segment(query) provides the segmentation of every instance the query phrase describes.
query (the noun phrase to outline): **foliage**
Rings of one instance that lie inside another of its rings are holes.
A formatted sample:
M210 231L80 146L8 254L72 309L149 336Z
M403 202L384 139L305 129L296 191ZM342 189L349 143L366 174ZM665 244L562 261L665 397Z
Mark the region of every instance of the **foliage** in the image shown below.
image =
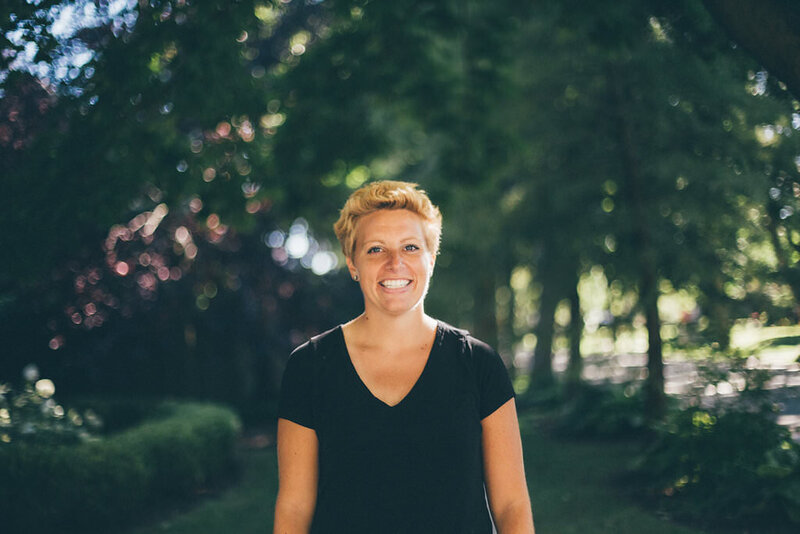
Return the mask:
M773 411L766 409L751 411L735 405L728 408L704 408L698 407L672 412L664 424L657 428L656 437L638 463L638 471L645 476L652 491L666 508L677 516L690 519L702 524L752 524L765 525L789 522L800 525L800 444L793 441L788 430L776 423Z
M66 409L54 399L55 386L52 380L39 378L36 366L30 365L24 369L25 384L17 392L9 385L0 383L0 447L18 443L24 443L42 445L62 445L83 442L91 439L91 434L97 432L102 424L102 420L91 408L82 412L73 408Z
M90 60L59 78L21 63L0 78L3 92L0 149L1 175L15 209L0 213L3 235L0 250L14 250L17 260L0 266L0 333L13 341L12 357L0 363L0 376L18 372L20 354L31 354L72 388L92 392L118 389L205 396L248 406L265 405L277 390L282 364L292 347L330 324L346 320L359 300L345 276L317 279L300 269L301 258L275 261L263 238L303 214L315 229L331 223L345 194L368 179L387 175L370 162L384 146L372 115L377 93L386 102L409 92L423 98L436 70L420 64L428 61L425 48L448 24L447 10L431 12L419 2L395 2L383 8L356 2L185 2L113 3L74 2L82 9L99 10L98 24L58 38L51 22L73 2L44 2L36 9L23 0L2 9L16 38L39 47L35 65L52 69L73 50L91 50ZM4 66L25 56L22 45L4 42ZM199 252L195 262L174 233L183 226ZM142 218L156 220L149 230L141 226Z
M596 386L581 384L578 390L562 404L555 420L555 430L559 435L574 437L615 437L639 435L648 430L642 407L643 403L641 385L631 384Z
M101 430L101 436L109 436L131 428L140 424L145 420L158 417L163 411L163 399L153 398L148 398L141 396L134 397L112 396L84 396L70 397L70 405L80 410L90 409L99 416L103 423Z
M375 118L375 104L417 98L420 105L440 105L449 81L431 60L433 41L455 23L451 2L435 6L411 0L379 6L359 1L310 2L252 1L187 3L170 1L101 3L50 1L34 9L23 0L0 12L10 23L4 36L0 89L3 93L2 125L7 134L0 139L4 181L19 211L0 215L0 225L14 230L4 233L0 248L26 252L0 272L0 289L17 279L29 285L84 245L88 235L95 239L120 218L131 201L156 188L171 209L195 195L203 200L203 217L217 213L226 223L246 228L251 220L246 204L265 199L283 217L331 220L345 193L377 173L369 169L372 158L385 153L387 132ZM71 9L92 13L94 17L73 17L68 32L52 23ZM79 52L83 60L59 75L59 66ZM25 47L37 50L35 61L25 59Z
M194 490L205 485L230 470L233 450L240 428L237 416L227 409L211 405L189 404L164 404L161 416L145 423L118 438L143 454L144 462L153 470L152 489L158 495L167 497L185 495Z
M210 223L193 214L197 201L166 212L163 204L151 201L133 212L128 223L113 226L97 251L58 270L58 278L39 290L23 292L26 306L10 307L0 326L0 335L15 348L0 363L0 376L14 374L33 356L47 373L60 383L68 394L171 395L198 397L234 404L246 416L263 419L272 417L270 404L278 387L283 362L292 348L309 336L355 312L359 299L349 278L332 273L316 275L309 271L317 254L332 256L331 245L299 221L291 228L280 229L268 212L255 215L251 232L240 232L222 223ZM302 258L292 258L278 242L268 245L270 235L282 243L292 231L296 238L307 239L308 251Z
M140 514L146 509L160 506L164 500L185 497L219 479L231 470L235 443L239 430L238 417L229 410L215 405L186 403L164 403L153 418L137 426L107 438L77 445L57 446L20 443L0 448L0 504L5 526L13 532L58 530L100 531Z
M796 64L797 58L800 53L800 44L793 29L800 19L800 7L794 2L762 2L755 0L740 2L735 6L725 1L713 0L704 0L703 4L732 38L782 81L796 96L800 97L800 77L792 65Z

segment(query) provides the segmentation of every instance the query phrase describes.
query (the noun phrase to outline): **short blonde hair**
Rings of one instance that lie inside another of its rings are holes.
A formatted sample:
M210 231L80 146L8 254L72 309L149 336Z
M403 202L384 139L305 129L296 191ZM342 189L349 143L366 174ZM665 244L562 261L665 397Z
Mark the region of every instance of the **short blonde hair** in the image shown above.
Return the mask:
M333 228L340 243L344 254L347 258L352 258L355 250L355 230L359 218L382 209L406 209L416 214L422 218L426 244L434 256L438 253L441 235L442 219L440 211L430 200L425 191L417 188L418 184L409 182L385 180L370 183L363 186L352 193L341 210L340 215Z

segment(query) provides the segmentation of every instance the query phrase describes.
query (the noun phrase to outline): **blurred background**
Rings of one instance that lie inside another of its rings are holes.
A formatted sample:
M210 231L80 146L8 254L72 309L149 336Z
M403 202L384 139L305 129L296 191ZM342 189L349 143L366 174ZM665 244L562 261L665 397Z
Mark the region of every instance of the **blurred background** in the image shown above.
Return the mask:
M512 375L520 405L549 427L600 436L640 431L661 447L654 493L662 497L744 480L736 469L747 455L747 486L735 486L726 502L674 514L696 520L711 510L725 520L771 516L782 526L800 520L800 453L792 436L800 424L800 326L800 7L790 0L561 1L177 0L14 0L0 6L0 177L5 202L0 217L0 452L50 431L88 439L91 417L63 409L53 398L117 418L109 403L146 399L151 407L166 399L224 405L268 446L282 370L293 346L360 313L361 296L349 277L331 227L346 196L369 180L398 179L417 182L444 211L443 245L426 305L429 314L464 328L498 348ZM733 459L705 477L702 467L724 447ZM668 439L705 439L720 430L729 434L696 449ZM744 493L764 485L775 490L759 500ZM691 463L675 451L702 450ZM731 512L744 502L753 506L750 515ZM719 428L732 413L741 426ZM753 449L754 434L773 437ZM24 417L25 401L39 411Z

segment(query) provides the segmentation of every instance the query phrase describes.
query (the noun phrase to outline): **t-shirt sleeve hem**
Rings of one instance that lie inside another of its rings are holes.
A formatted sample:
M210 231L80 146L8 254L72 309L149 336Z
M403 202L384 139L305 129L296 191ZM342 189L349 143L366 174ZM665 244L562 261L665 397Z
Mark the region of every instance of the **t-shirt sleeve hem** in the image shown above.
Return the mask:
M491 405L491 408L484 410L485 413L480 413L480 420L482 421L491 415L511 400L515 398L515 394L511 394L498 403Z
M304 344L293 352L290 357L283 375L278 405L277 416L305 427L314 429L315 424L313 397L315 369L314 352L309 344Z
M516 396L506 368L499 354L488 345L471 337L472 351L477 372L478 386L480 398L479 409L479 416L481 420L493 413L511 399Z
M283 419L287 421L291 422L303 427L311 430L315 430L313 424L307 421L302 418L299 418L295 416L283 414L278 414L278 419Z

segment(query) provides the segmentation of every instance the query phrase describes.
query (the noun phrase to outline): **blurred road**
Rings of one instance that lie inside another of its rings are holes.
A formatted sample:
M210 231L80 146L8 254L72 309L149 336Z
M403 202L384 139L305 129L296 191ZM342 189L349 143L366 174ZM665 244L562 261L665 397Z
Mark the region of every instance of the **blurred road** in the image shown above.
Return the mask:
M778 423L786 426L790 429L795 440L800 441L800 363L797 356L785 352L775 355L765 355L749 358L746 365L748 370L762 370L769 376L764 386L779 409ZM712 385L701 379L700 362L670 358L665 361L665 390L668 395L683 398L698 396L710 404L734 400L745 387L745 379L741 373L731 372L726 380ZM639 381L646 377L647 354L621 354L617 355L588 355L584 357L583 379L593 384L615 383L621 384ZM559 373L566 369L568 357L567 351L560 351L554 355L553 369ZM723 371L728 370L719 363L715 368Z

